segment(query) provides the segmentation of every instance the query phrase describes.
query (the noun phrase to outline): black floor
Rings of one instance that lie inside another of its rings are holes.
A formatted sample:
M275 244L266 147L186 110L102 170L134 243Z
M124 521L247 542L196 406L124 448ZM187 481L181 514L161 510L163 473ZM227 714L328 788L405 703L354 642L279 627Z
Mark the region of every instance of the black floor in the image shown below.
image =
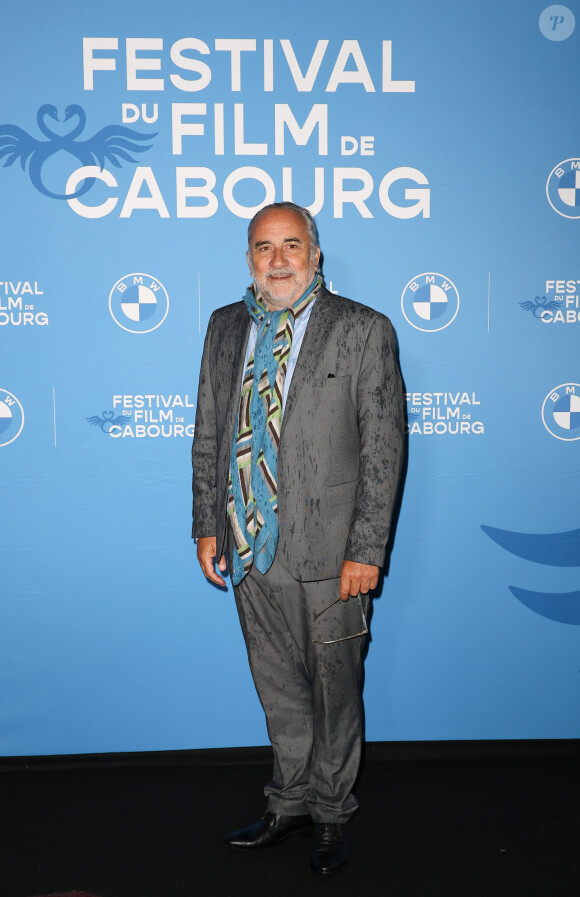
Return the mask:
M580 894L580 762L577 756L541 758L367 761L357 792L361 809L351 824L352 859L345 869L325 879L312 874L309 868L310 840L295 838L269 849L249 853L227 850L221 842L224 834L258 818L264 810L261 789L270 771L265 765L152 767L51 770L11 770L0 775L0 897L33 897L78 891L98 897L286 897L311 894L443 897L575 897Z

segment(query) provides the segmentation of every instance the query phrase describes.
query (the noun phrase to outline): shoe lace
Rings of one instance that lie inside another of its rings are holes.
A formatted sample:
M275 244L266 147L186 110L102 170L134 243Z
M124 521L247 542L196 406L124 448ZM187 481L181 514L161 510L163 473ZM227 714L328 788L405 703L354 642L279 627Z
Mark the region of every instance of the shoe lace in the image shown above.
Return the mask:
M342 840L342 829L340 824L336 823L321 823L316 826L316 833L317 847L324 848Z

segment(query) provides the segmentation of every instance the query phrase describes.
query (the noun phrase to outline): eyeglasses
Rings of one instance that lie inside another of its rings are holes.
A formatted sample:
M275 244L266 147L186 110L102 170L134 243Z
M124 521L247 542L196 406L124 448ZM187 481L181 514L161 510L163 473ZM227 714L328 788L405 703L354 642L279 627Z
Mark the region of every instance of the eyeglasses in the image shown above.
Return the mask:
M368 625L365 613L362 604L360 595L359 593L357 600L361 613L363 628L361 632L335 639L325 640L319 640L313 639L312 644L333 644L347 640L360 637L369 633ZM328 610L342 600L340 596L324 608L318 613L314 615L314 622Z

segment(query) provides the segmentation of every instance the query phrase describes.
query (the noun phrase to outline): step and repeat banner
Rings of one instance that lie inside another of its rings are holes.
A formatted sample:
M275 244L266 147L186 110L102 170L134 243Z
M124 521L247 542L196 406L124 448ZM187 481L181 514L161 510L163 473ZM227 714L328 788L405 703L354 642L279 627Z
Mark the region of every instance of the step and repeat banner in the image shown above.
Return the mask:
M203 337L212 309L241 298L249 281L245 259L247 222L264 203L291 198L317 217L328 287L388 314L397 330L407 400L408 466L390 565L374 609L366 672L366 737L373 740L580 738L580 6L499 0L468 7L461 0L296 4L267 10L255 1L200 4L103 1L93 7L64 0L4 10L0 71L0 500L1 504L0 755L21 755L203 748L268 743L262 712L254 692L232 596L209 585L198 570L191 538L190 454Z

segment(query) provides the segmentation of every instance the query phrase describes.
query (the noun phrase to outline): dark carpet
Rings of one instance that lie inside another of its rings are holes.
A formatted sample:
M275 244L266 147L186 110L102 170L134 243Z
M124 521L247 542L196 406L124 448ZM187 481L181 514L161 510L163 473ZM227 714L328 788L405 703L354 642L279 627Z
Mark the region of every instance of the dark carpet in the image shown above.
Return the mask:
M264 809L262 787L269 775L268 764L218 765L141 766L61 769L16 766L1 773L0 889L2 897L31 897L78 892L97 897L278 897L326 894L366 897L373 891L378 895L434 897L574 897L580 893L580 759L576 756L400 759L387 762L367 761L357 789L361 808L350 827L352 855L348 866L331 877L316 877L309 869L310 840L295 837L275 847L255 852L236 852L223 847L223 835L260 817Z

